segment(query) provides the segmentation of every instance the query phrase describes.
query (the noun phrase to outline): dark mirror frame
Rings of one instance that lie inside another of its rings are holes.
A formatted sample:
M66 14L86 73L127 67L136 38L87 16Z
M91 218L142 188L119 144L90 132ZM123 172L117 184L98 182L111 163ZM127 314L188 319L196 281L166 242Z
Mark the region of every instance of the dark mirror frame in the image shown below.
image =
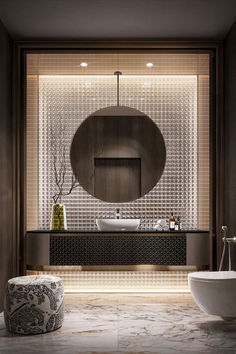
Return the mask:
M110 52L121 52L138 53L142 52L159 53L206 53L210 54L210 183L210 246L211 268L215 270L218 262L219 265L221 250L221 228L223 217L223 166L224 162L223 139L223 41L157 41L147 40L145 41L70 41L66 42L52 41L48 42L38 41L28 41L14 42L13 55L13 94L12 105L13 125L12 129L13 137L13 201L14 205L13 218L13 253L12 257L13 261L14 276L25 274L24 261L24 240L26 233L26 191L25 184L26 178L25 174L26 168L26 136L25 132L26 122L26 55L29 53L59 53Z

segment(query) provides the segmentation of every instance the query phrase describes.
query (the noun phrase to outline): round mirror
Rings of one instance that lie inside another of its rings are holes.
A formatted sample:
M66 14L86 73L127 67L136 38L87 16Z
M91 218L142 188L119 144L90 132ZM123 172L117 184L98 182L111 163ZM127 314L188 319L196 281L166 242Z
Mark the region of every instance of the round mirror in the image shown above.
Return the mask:
M164 139L157 125L146 115L135 109L124 106L112 106L97 111L84 120L76 132L72 141L70 154L72 170L76 178L80 184L87 192L95 197L104 201L118 203L131 201L143 196L151 190L158 182L164 170L166 155L166 151Z

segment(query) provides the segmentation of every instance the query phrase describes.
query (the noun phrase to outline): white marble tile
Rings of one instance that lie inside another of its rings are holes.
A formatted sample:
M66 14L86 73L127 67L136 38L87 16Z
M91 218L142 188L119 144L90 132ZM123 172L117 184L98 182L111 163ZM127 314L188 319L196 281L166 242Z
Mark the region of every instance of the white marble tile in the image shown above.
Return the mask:
M112 354L125 353L129 354L134 353L146 354L151 353L169 354L208 353L221 354L236 353L236 322L225 322L215 316L210 316L202 312L193 302L190 296L170 295L163 296L128 295L112 294L112 297L108 294L86 295L66 295L66 309L64 325L57 331L41 335L24 336L12 335L5 330L3 316L0 316L0 354L6 354L40 353L67 354L85 353L89 354L102 353Z

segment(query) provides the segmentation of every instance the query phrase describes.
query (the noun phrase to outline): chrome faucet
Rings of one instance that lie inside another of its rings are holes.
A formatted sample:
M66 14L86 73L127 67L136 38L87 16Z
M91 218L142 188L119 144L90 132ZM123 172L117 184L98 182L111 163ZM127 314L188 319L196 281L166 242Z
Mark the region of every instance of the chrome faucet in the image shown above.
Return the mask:
M121 215L120 213L120 209L118 207L116 210L116 219L120 219Z
M222 240L224 245L223 248L222 255L219 268L219 271L223 270L222 269L225 254L226 244L227 242L228 244L228 259L229 269L227 270L231 271L231 243L236 243L236 237L227 237L228 230L227 226L222 226L222 230L223 236Z

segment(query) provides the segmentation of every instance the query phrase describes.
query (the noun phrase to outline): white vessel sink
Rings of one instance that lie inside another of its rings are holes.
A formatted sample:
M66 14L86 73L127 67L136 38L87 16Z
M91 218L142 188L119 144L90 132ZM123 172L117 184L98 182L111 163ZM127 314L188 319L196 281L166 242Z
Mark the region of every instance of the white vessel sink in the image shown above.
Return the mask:
M140 219L96 219L96 224L98 228L99 231L132 231L137 230L140 224Z

